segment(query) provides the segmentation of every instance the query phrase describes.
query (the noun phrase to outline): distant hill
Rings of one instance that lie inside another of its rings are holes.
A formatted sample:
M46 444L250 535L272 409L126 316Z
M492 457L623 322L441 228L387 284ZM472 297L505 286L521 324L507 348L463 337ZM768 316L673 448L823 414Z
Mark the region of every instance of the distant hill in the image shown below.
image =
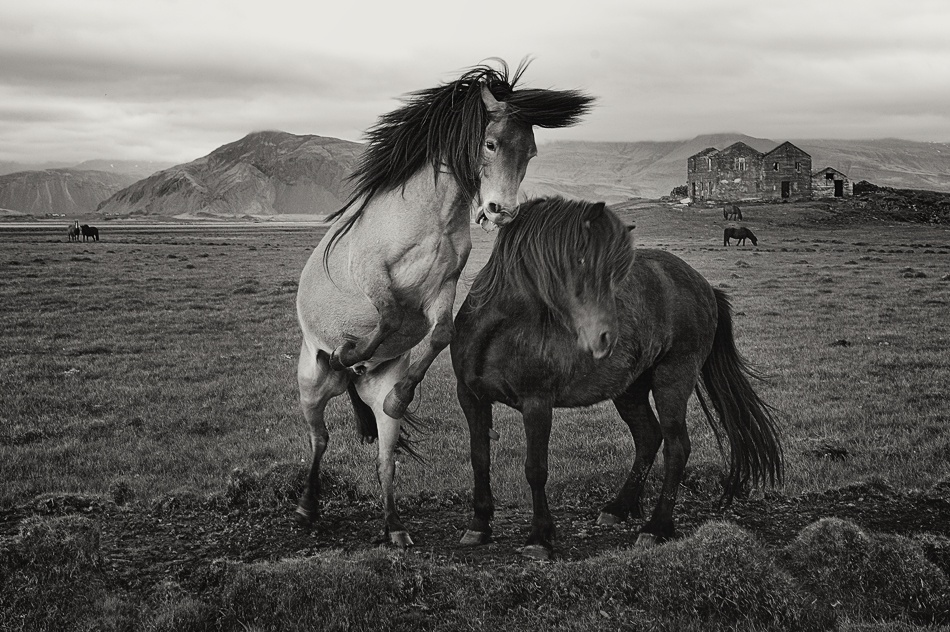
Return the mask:
M223 146L192 162L160 171L114 194L99 206L98 213L115 215L208 216L270 216L286 214L327 215L342 206L347 195L345 178L355 165L363 146L358 143L310 135L302 136L276 131L254 132L235 142Z
M107 198L136 180L135 176L99 171L68 169L48 169L37 171L24 171L0 176L0 208L36 216L41 216L49 213L73 215L92 214L102 200Z
M136 180L147 177L161 170L172 167L173 163L167 162L145 161L115 160L98 159L85 161L73 166L72 169L83 170L90 170L103 171L124 174L134 176Z
M541 144L538 157L531 162L523 189L527 192L540 194L557 193L615 203L630 197L657 198L668 194L674 187L686 184L687 158L708 147L721 149L741 140L759 151L767 151L788 140L812 156L812 166L815 171L830 166L846 174L854 181L864 180L890 187L950 192L950 143L924 143L892 139L861 141L831 140L760 139L738 134L700 135L688 141L613 143L577 141L560 141Z

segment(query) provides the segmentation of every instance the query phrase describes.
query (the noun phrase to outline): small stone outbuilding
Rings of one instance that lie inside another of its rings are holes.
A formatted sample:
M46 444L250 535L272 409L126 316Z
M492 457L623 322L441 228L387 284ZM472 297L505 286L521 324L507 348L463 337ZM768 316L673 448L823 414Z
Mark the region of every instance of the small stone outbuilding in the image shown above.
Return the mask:
M851 197L853 194L853 186L851 180L844 174L830 167L826 167L812 175L812 191L814 197Z

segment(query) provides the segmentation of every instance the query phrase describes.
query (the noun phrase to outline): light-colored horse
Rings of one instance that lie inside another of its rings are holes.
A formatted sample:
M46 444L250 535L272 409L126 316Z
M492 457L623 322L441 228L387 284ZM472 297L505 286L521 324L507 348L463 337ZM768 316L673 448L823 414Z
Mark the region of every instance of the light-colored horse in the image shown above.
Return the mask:
M404 547L413 544L396 511L394 496L395 451L401 446L409 449L402 424L415 389L438 354L452 341L456 285L471 249L470 216L474 204L479 206L479 220L501 225L517 220L519 188L530 159L537 153L532 126L559 127L575 124L593 100L578 91L514 90L527 64L520 65L510 81L506 64L500 70L480 65L450 83L411 94L404 107L386 115L368 132L368 145L354 174L355 192L347 205L333 216L338 219L315 250L301 274L296 308L303 338L298 368L301 407L309 425L313 462L295 515L298 522L309 527L317 517L320 487L319 468L329 437L323 415L329 399L349 391L364 439L378 440L377 472L383 498L386 533L392 543ZM415 348L420 355L410 363L410 351Z
M72 224L68 227L67 232L67 237L69 242L75 241L79 241L81 231L78 219Z

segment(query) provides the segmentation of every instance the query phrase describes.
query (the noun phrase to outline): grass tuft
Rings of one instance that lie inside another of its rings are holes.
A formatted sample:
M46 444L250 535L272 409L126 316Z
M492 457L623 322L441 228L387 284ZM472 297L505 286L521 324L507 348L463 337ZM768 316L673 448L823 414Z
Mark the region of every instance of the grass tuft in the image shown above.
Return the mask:
M829 605L860 619L902 619L925 623L950 623L950 585L944 572L926 557L920 545L905 537L887 534L869 534L852 522L835 518L825 518L805 527L785 551L785 561L792 573Z

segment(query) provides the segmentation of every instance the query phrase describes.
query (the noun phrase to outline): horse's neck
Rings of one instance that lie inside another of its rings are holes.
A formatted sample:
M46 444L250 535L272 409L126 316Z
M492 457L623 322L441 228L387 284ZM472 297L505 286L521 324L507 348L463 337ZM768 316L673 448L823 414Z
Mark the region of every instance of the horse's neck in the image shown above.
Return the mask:
M389 241L407 240L412 243L419 243L422 237L433 235L448 236L463 232L467 235L469 230L471 199L463 192L450 174L441 172L437 180L431 167L427 166L416 174L402 187L377 195L367 206L355 228L358 233L367 233L384 237Z

